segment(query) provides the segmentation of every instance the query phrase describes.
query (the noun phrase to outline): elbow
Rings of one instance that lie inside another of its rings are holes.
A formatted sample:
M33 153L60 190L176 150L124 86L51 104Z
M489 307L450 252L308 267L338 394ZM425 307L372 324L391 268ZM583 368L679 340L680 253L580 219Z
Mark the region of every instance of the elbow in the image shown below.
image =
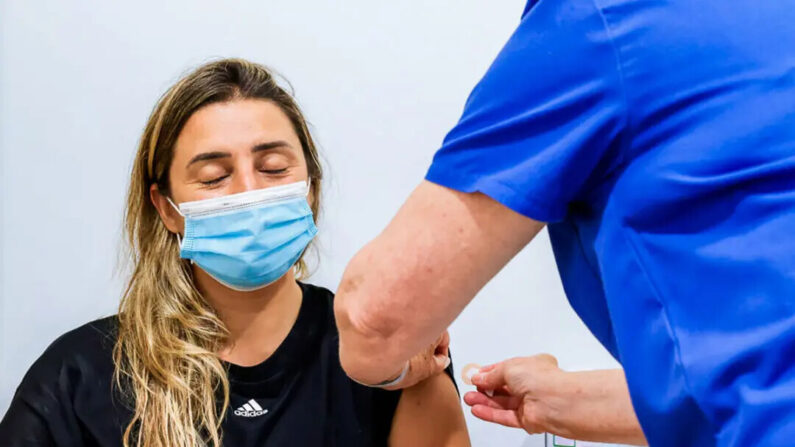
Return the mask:
M358 382L365 383L375 383L380 382L379 365L383 359L385 346L388 345L385 339L376 331L361 323L361 321L344 306L339 306L335 304L335 313L339 334L339 358L341 366L348 376Z
M355 257L344 276L334 301L334 314L339 333L341 366L352 379L364 383L376 383L383 380L397 368L401 367L401 362L393 348L395 344L396 326L383 306L378 304L378 297L373 287L369 287L356 267L360 264Z

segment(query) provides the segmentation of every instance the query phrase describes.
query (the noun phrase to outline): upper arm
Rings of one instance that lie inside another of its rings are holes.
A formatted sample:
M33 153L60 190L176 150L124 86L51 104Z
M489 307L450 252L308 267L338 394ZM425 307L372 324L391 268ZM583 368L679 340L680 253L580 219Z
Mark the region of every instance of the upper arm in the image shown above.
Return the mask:
M84 435L75 410L74 396L79 394L73 385L76 376L75 371L67 366L65 358L72 350L84 348L75 337L67 334L54 341L28 370L17 389L8 409L0 422L0 445L12 447L45 447L82 445Z
M394 416L389 441L390 447L470 447L470 442L458 394L450 377L443 373L432 377L414 386L403 391Z
M5 415L0 422L0 437L3 441L3 446L18 447L48 447L56 445L53 435L44 416L40 413L36 407L32 405L24 399L17 393Z

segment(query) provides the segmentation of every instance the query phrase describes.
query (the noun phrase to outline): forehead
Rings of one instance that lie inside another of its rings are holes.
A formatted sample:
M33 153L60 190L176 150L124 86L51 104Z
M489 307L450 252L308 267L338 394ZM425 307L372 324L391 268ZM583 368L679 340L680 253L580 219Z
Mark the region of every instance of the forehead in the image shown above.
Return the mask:
M279 106L268 100L256 99L242 99L227 102L210 104L196 111L187 121L177 139L175 156L179 157L181 152L191 152L213 149L232 150L238 148L248 149L254 144L276 140L284 140L295 148L300 149L300 142L289 119Z

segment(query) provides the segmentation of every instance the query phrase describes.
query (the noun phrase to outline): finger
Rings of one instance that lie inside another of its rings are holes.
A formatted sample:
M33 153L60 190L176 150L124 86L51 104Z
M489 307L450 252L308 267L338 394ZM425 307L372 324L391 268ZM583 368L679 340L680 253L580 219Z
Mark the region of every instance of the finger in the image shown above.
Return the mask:
M516 428L521 428L520 422L515 411L495 409L484 405L474 405L471 411L474 416L480 419L505 426Z
M508 394L496 395L492 394L486 393L478 393L484 396L488 399L496 403L502 407L506 409L517 409L522 403L522 396L515 396Z
M492 365L488 365L481 367L479 371L482 372L488 372L493 370L499 364L490 364Z
M444 340L445 336L447 332L446 331L442 333L434 340L434 341L432 345L435 347L439 346Z
M442 335L439 344L439 346L444 347L445 349L449 347L450 343L450 338L449 331L445 331Z
M439 373L447 369L451 365L451 360L449 356L445 355L434 355L433 358L434 366L433 370L434 374Z
M448 331L445 331L436 342L434 350L434 353L437 354L449 355L450 336Z
M446 345L439 345L435 350L435 354L441 354L439 355L449 356L449 344L444 344Z
M468 406L483 405L488 406L492 408L505 410L508 409L513 409L502 405L500 401L491 398L484 394L476 392L469 392L464 395L464 401Z
M449 356L449 345L442 345L440 344L434 348L433 353L435 355L440 355Z
M485 405L493 408L507 410L517 410L521 403L521 399L513 396L500 396L490 397L484 394L476 392L470 392L465 394L464 399L465 403L470 406L481 405Z
M490 396L513 396L513 394L509 391L507 387L504 387L493 390L488 390L484 388L478 387L476 387L477 391L483 394L487 394L491 393Z
M506 378L504 375L505 367L505 362L493 366L490 370L483 370L486 368L482 368L479 373L473 376L471 381L476 386L488 390L495 390L503 388L507 385Z

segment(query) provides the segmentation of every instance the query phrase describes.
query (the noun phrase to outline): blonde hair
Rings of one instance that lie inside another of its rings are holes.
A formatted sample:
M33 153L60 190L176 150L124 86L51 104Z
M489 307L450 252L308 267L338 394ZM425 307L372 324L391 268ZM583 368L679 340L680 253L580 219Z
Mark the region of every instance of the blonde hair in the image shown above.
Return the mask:
M217 353L227 340L227 330L214 310L196 289L189 263L180 259L177 237L166 229L149 197L151 185L156 184L162 193L169 194L169 168L173 159L175 142L182 128L191 115L206 105L246 98L256 98L270 101L280 107L290 120L301 142L306 160L314 199L311 207L317 217L322 173L315 146L302 113L291 95L278 85L272 74L263 66L239 59L225 59L203 65L181 79L161 97L149 117L134 160L127 200L125 227L133 270L120 304L118 336L113 353L115 368L115 384L126 401L132 404L133 416L123 434L123 446L156 447L221 446L221 425L229 403L229 385L226 368ZM299 278L307 272L303 256L296 266L296 274Z

